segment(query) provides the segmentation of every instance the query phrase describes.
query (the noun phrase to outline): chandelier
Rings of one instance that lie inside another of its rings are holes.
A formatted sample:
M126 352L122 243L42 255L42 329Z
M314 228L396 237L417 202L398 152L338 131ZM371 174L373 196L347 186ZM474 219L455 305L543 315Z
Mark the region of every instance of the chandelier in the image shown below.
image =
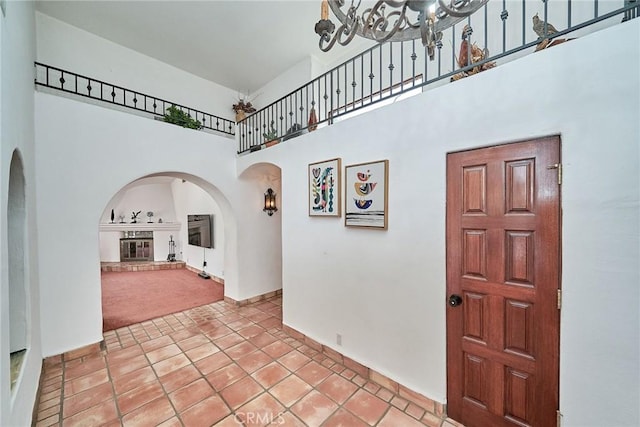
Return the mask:
M436 44L442 37L443 30L454 25L472 14L489 1L485 0L379 0L371 7L365 9L361 14L358 10L363 0L351 1L349 6L345 8L345 0L322 0L321 13L321 19L315 26L315 31L320 37L319 46L322 51L327 52L337 43L344 46L351 42L356 35L379 42L421 39L422 43L428 50L430 58L433 59ZM335 32L335 26L329 18L329 7L340 22L339 28Z

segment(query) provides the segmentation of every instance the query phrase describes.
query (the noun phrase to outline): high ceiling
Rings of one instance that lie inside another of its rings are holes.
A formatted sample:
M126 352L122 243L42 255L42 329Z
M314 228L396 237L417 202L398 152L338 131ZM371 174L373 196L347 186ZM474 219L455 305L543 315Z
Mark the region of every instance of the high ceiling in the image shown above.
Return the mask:
M320 17L320 0L291 0L287 1L257 0L162 1L150 0L126 1L46 1L37 1L38 11L196 75L242 93L252 93L291 67L312 55L327 63L357 52L364 44L353 43L349 47L336 46L328 54L318 49L318 37L314 32L314 26Z

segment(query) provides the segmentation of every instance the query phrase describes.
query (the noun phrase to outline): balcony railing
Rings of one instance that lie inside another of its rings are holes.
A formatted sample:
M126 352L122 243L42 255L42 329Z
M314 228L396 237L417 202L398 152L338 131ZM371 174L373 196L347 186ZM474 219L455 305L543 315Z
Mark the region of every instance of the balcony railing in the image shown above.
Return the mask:
M169 108L173 106L190 116L201 124L201 128L231 136L235 135L236 126L234 121L156 97L93 78L85 76L55 67L35 62L35 85L95 100L119 107L134 110L156 118L163 118Z
M395 42L377 45L336 67L246 118L238 124L239 153L254 151L270 145L271 141L280 142L347 117L426 89L458 80L540 50L636 17L640 14L640 0L491 0L481 9L460 23L446 30L437 44L432 59L420 41ZM534 15L540 20L534 30Z

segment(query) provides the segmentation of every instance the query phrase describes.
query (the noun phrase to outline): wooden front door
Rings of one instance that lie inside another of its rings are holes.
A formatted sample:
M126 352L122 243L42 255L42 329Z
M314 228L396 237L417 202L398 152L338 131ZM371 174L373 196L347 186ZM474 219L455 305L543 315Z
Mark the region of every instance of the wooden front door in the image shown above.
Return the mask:
M484 426L525 426L544 427L556 425L559 394L559 321L560 259L560 137L548 137L541 139L449 154L447 160L447 405L449 416L469 427Z

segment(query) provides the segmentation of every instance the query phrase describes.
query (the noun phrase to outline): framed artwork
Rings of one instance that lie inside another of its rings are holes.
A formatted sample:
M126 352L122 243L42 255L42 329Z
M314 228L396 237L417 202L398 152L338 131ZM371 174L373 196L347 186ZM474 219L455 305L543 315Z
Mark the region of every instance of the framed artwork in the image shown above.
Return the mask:
M330 217L341 217L341 159L337 158L320 162L309 164L308 168L309 216Z
M345 226L361 227L379 229L387 229L388 211L388 160L383 160L372 162L345 166Z

